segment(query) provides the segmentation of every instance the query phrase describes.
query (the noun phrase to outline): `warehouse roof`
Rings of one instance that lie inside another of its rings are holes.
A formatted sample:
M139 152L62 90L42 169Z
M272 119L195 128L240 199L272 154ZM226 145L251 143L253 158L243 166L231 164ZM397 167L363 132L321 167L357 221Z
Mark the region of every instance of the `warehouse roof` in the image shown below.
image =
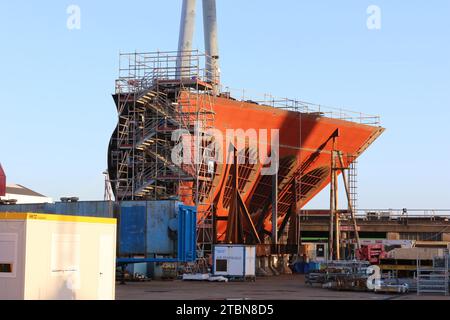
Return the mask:
M7 185L6 188L6 192L7 194L11 194L27 196L42 197L47 197L43 195L32 190L21 185L16 184L14 185Z

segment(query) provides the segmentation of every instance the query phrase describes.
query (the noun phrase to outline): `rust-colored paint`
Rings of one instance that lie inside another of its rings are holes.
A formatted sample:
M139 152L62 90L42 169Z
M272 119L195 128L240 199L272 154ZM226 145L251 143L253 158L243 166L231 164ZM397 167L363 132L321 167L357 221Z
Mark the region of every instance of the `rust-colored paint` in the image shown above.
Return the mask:
M214 107L215 115L215 128L225 133L227 129L254 129L259 132L260 128L268 130L270 143L270 129L280 129L279 218L278 222L280 226L285 216L296 199L300 199L296 205L298 209L303 207L330 183L330 159L332 147L332 135L339 128L339 136L337 149L345 155L350 155L356 158L370 146L382 133L384 129L380 127L365 125L348 121L333 119L315 114L307 114L295 112L224 98L216 98ZM261 175L262 166L258 163L242 181L240 185L241 195L256 226L259 219L263 219L263 227L266 231L271 232L271 187L270 182L272 177L266 177ZM214 183L216 213L219 218L228 216L229 205L226 204L226 193L227 183L231 183L232 170L227 164L218 166L218 175ZM217 221L217 235L219 240L223 240L226 229L226 221ZM297 195L294 195L292 186L296 178L298 182ZM185 203L191 204L190 199L184 198Z
M6 176L4 171L0 163L0 196L5 196L6 190Z

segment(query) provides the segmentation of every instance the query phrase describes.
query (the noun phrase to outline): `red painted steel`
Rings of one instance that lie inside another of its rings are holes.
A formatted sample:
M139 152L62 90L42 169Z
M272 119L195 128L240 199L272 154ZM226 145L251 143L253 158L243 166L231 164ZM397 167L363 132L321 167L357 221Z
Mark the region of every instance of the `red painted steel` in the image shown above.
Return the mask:
M267 129L270 137L270 129L279 129L280 135L279 205L279 217L278 224L280 225L292 204L297 201L297 209L303 207L330 183L330 167L332 144L330 137L339 128L338 151L355 159L365 151L384 131L382 127L361 124L353 122L329 118L316 114L301 113L224 98L217 98L215 104L215 128L225 133L227 129L257 129ZM271 199L272 189L271 184L272 176L261 176L262 167L258 162L257 166L245 165L245 169L240 169L239 188L243 199L256 225L261 220L266 231L271 232ZM215 202L219 219L228 216L232 186L232 172L230 164L217 165L218 174L214 182ZM219 240L223 239L226 231L226 221L218 221L217 226L217 235ZM297 195L293 193L292 182L297 179ZM191 198L182 200L188 204L192 204ZM350 164L345 156L345 166Z
M0 196L5 196L6 190L6 176L4 171L0 163Z

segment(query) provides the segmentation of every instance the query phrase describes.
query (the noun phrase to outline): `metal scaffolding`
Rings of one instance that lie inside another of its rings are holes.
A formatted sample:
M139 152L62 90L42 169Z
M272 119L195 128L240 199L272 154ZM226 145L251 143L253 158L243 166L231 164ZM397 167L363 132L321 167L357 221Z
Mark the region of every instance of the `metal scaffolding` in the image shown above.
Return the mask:
M342 151L337 150L337 142L340 135L338 129L332 136L332 146L330 172L331 179L330 186L330 205L329 244L329 256L336 260L341 260L341 253L343 253L343 242L341 238L343 231L341 227L341 220L344 219L352 221L354 238L358 251L361 247L355 208L357 196L357 184L356 157L348 154L345 161ZM348 209L345 215L340 212L338 205L338 176L341 173L346 195ZM346 238L350 240L350 232L346 231L347 235Z
M120 55L119 77L116 83L115 97L118 113L118 126L111 147L111 156L112 168L116 168L116 172L111 175L117 201L134 200L157 200L178 199L197 207L198 214L198 232L199 258L210 252L214 239L212 231L214 182L216 175L215 150L212 138L207 131L214 128L215 117L214 108L215 97L206 62L209 57L197 51L173 52L129 53ZM180 58L184 61L183 66L176 65Z
M352 155L347 155L347 163L349 164L348 171L349 197L350 195L351 206L354 212L357 212L358 208L358 160L356 156Z
M450 281L449 274L450 266L449 268L450 257L447 249L445 254L441 257L434 257L432 267L426 267L422 266L422 261L417 257L417 277L416 281L417 285L417 295L432 294L439 294L447 296L449 295L449 285Z

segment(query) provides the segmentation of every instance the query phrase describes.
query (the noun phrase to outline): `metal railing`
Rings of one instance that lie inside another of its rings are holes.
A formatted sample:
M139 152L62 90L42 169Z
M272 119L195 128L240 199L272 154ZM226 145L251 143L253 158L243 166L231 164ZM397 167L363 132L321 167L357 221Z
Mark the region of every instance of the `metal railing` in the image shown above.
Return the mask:
M373 220L395 220L412 218L413 219L425 219L429 220L438 219L450 219L450 209L408 209L405 211L402 209L359 209L356 213L356 218L360 219ZM326 210L314 211L316 210L305 210L301 212L302 219L305 219L319 217L329 217L329 213L326 213ZM346 213L343 209L341 213Z
M124 93L144 91L154 85L156 81L173 80L182 78L185 79L199 80L207 82L213 82L218 80L212 78L208 62L210 60L207 55L197 50L179 52L177 51L135 53L120 53L119 76L116 82L116 93ZM182 66L177 65L181 58L184 62Z
M450 218L450 210L442 209L408 209L404 211L403 209L384 209L380 210L374 209L361 209L357 211L357 218L366 217L377 217L381 219L386 218L393 220L404 218L421 218L425 219L440 218Z
M280 109L325 117L368 125L381 125L381 118L377 115L371 115L349 110L345 108L332 107L303 101L295 99L276 97L270 94L255 93L245 90L235 89L228 87L222 87L221 91L225 94L237 99L248 102Z
M120 54L119 76L116 82L116 93L126 93L143 91L153 86L156 80L173 80L181 78L196 79L211 83L218 83L218 79L213 79L208 57L207 55L197 50L179 52L177 51L136 53L124 53ZM221 86L220 92L240 100L281 109L291 111L364 124L369 125L380 125L381 121L380 116L365 114L361 112L352 111L345 108L331 107L295 99L283 98L276 97L270 94L264 94L254 93L250 91ZM181 58L184 62L182 66L177 65Z

